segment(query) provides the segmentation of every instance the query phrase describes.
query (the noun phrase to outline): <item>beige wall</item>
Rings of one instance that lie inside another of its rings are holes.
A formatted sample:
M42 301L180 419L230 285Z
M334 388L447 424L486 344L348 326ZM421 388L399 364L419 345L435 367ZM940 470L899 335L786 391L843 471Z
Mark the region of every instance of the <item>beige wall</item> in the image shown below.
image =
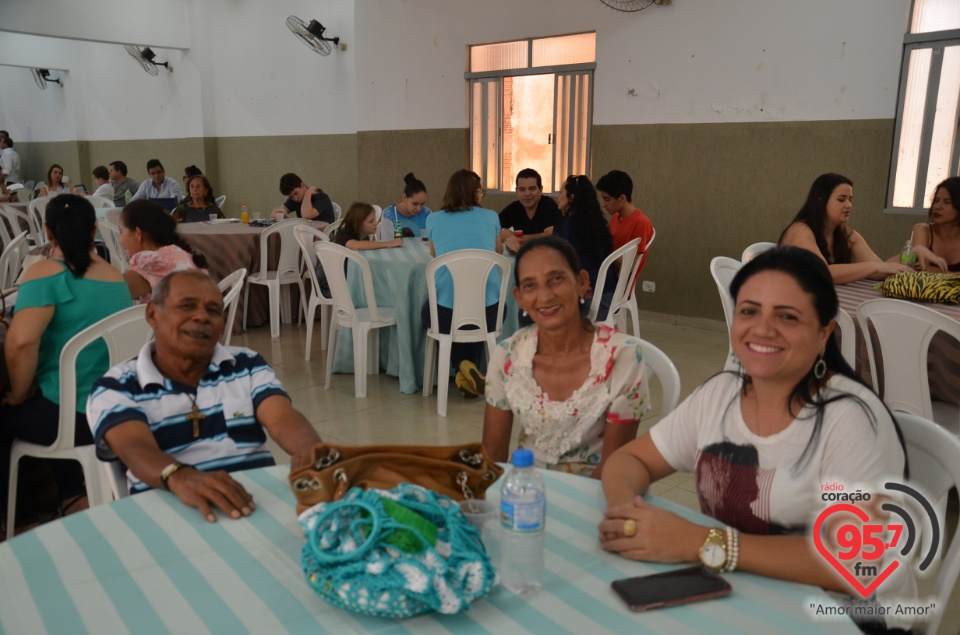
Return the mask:
M802 204L812 180L823 171L842 172L855 182L855 207L851 223L883 259L895 254L920 217L883 214L893 130L893 120L863 120L778 123L672 124L593 127L593 180L613 168L628 171L635 183L634 202L650 216L658 233L643 279L656 282L656 293L640 295L641 310L693 318L723 319L720 301L709 271L709 260L718 254L737 258L750 242L775 241ZM144 179L146 159L160 158L172 178L180 179L184 165L197 164L209 175L217 194L227 194L226 215L238 216L242 200L254 211L267 212L283 201L277 187L281 173L296 172L309 184L320 186L345 209L357 199L385 206L399 201L405 173L412 171L427 185L430 208L438 210L448 176L467 163L468 136L463 128L408 131L367 131L356 134L274 137L231 137L153 141L112 141L24 144L21 150L26 178L41 178L50 162L59 161L71 177L83 171L89 184L89 169L119 158L127 162L132 178ZM514 198L508 194L489 194L483 205L498 211Z

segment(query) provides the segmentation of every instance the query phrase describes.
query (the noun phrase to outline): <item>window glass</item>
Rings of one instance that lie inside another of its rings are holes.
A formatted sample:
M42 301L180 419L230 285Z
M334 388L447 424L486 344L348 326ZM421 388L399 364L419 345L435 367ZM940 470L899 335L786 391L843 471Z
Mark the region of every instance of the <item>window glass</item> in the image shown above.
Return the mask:
M915 0L911 25L911 33L925 33L956 29L960 28L960 3L956 0Z
M536 67L588 63L595 62L596 33L579 34L547 38L533 39L533 54L532 66Z
M528 64L528 42L526 40L474 46L470 46L470 72L482 72L526 68Z

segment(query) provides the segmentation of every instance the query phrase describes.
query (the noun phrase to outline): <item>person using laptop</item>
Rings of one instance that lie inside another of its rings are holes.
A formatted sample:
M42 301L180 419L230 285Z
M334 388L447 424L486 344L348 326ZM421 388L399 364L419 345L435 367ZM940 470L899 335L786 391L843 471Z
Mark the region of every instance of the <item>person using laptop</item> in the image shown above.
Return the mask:
M168 211L172 211L179 203L182 196L180 185L174 179L166 177L164 168L158 159L152 159L147 162L147 169L150 178L142 183L130 200L151 199L162 205Z

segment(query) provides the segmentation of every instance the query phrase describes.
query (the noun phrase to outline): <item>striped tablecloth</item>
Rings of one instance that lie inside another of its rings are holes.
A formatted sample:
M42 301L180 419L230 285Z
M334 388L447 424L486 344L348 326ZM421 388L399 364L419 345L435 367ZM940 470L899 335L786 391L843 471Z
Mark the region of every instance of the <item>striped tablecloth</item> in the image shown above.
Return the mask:
M633 562L601 551L596 530L604 501L597 480L544 472L548 493L546 576L543 591L524 599L498 587L464 614L453 616L430 615L399 621L359 616L333 607L314 594L303 579L299 555L304 538L295 520L294 500L286 481L286 467L280 466L240 473L237 478L254 496L258 508L250 517L236 521L221 517L212 525L167 492L154 491L113 502L41 527L0 545L0 631L7 633L227 633L231 635L270 633L535 633L600 635L607 633L858 633L850 621L811 622L809 604L827 602L826 595L817 588L740 573L726 574L734 593L726 598L657 611L633 613L609 590L611 580L667 570L674 567ZM707 520L700 515L656 499L651 500L692 519Z
M380 366L386 373L399 378L401 393L414 394L422 388L424 357L426 342L426 331L421 318L422 307L427 302L426 267L432 258L428 243L418 238L404 238L402 247L357 252L369 262L378 306L394 307L398 326L380 329ZM353 373L352 330L341 328L334 363L334 373ZM508 293L501 339L512 335L518 328L517 306L512 294ZM366 307L362 279L357 269L348 264L347 277L353 299L358 307Z
M928 372L931 397L936 400L960 405L960 342L942 333L938 333L931 341L928 357ZM836 286L840 306L849 313L855 322L857 339L856 350L857 371L869 384L871 380L870 365L865 341L857 317L857 308L865 301L883 297L878 287L879 281L861 280L853 283ZM953 305L930 303L921 304L955 320L960 321L960 305ZM878 370L882 385L884 361L876 350Z
M218 282L228 275L241 268L247 268L248 276L260 270L260 237L265 228L255 227L241 223L217 223L198 222L178 224L178 232L189 244L194 251L205 256L208 262L210 273ZM233 330L234 334L242 332L243 311L247 310L248 326L261 326L269 321L269 300L267 287L260 285L251 285L250 294L250 307L244 307L244 293L240 296L238 309ZM270 240L270 252L278 249L279 235ZM321 230L327 224L323 222L313 222L313 226ZM276 256L271 255L271 262L276 263Z

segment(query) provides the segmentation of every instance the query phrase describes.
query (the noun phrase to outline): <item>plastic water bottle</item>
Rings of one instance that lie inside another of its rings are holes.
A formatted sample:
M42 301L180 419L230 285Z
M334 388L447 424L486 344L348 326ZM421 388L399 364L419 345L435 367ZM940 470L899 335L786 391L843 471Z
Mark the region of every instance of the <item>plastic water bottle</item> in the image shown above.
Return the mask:
M397 219L395 225L395 233L394 231L395 238L402 238L403 234L403 229L401 223L399 219Z
M132 195L128 190L124 195L124 197L125 205L129 203L132 197Z
M526 449L514 450L512 461L513 467L506 476L501 491L501 579L504 586L511 591L520 595L536 592L541 588L544 575L544 546L546 503L546 495L544 482L533 466L533 453Z
M917 261L917 254L912 245L912 238L906 242L900 254L900 263L912 267L916 265Z
M249 216L247 203L243 201L241 208L241 223L249 223Z

